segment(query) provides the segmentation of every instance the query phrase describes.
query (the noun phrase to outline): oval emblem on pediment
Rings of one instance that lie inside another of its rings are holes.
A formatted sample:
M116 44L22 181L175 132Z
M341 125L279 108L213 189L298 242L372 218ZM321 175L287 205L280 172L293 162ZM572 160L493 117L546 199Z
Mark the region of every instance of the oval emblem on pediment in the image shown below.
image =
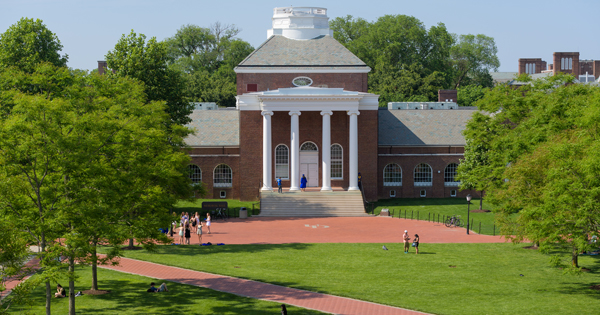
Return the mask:
M297 87L308 86L312 85L313 82L311 78L307 77L297 77L293 79L292 84Z

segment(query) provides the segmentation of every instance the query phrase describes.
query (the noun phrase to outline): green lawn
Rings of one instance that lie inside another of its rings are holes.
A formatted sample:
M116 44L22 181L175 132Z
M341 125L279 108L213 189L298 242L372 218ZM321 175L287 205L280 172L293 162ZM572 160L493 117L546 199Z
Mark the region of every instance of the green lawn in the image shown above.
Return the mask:
M600 307L600 291L589 288L600 283L600 261L599 257L581 256L580 265L592 270L579 276L565 275L561 271L548 265L549 257L535 250L523 249L524 245L502 244L421 244L421 254L404 254L399 244L294 244L272 245L234 245L203 247L195 246L159 246L157 254L138 251L127 252L128 257L191 269L244 278L391 305L438 314L597 314ZM382 245L386 245L390 250L382 251Z
M388 208L391 215L393 211L394 217L410 218L424 220L438 220L438 216L441 223L444 216L460 215L465 222L464 228L466 227L467 213L467 201L463 198L410 198L402 199L398 198L396 199L382 199L375 203L374 214L379 215L381 209ZM473 225L471 229L476 232L479 232L479 224L481 221L481 234L485 234L490 235L494 234L498 235L499 229L497 225L494 233L494 221L495 215L491 212L483 213L470 213L470 217L473 221ZM479 199L472 199L470 209L473 210L479 209ZM483 209L492 210L493 206L483 201Z
M199 212L199 214L205 216L205 212L202 212L202 202L208 201L219 202L227 202L229 210L229 215L233 217L239 217L239 209L242 207L246 207L248 211L248 216L252 216L252 209L254 209L254 214L258 216L260 207L258 201L241 201L233 199L197 199L190 202L191 201L180 200L175 206L175 210L178 215L182 212L188 212L192 213Z
M76 297L76 309L78 314L191 314L279 314L281 304L277 303L247 298L203 288L176 283L166 282L170 292L162 293L147 293L150 282L158 283L157 288L163 281L99 268L99 287L103 290L110 290L111 293L103 295L85 295L81 297ZM34 300L33 307L14 305L10 310L10 314L26 313L33 314L45 314L45 285L40 285L32 294ZM76 283L76 291L82 291L88 289L91 282L91 272L89 267L79 268L77 273L80 278ZM53 299L52 314L68 314L68 299ZM324 314L320 312L289 306L288 311L292 314ZM58 281L64 286L68 285L67 280Z

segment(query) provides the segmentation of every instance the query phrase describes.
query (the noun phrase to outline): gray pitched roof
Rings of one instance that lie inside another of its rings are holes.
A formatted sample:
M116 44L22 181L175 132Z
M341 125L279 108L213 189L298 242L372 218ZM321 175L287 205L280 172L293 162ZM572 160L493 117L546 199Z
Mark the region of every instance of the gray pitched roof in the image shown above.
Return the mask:
M186 126L193 128L196 131L185 139L186 144L193 147L204 146L239 146L239 111L235 110L194 110L190 116L192 122Z
M466 124L476 110L379 110L379 126L378 130L379 140L379 145L411 146L426 145L466 145L465 140L461 132L466 128Z
M327 35L308 40L298 40L290 39L280 35L273 35L245 59L236 67L241 68L247 67L290 68L296 68L315 67L320 69L324 67L362 68L366 68L367 65L332 37Z

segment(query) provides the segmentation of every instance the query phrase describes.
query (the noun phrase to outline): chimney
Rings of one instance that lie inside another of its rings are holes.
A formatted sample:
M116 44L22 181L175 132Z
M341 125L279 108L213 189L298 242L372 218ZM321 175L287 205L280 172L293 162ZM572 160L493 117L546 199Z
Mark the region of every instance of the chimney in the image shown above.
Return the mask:
M100 75L102 75L104 74L106 69L107 69L107 62L105 61L98 61L98 71Z
M438 102L443 102L448 101L453 102L457 102L457 90L438 90Z

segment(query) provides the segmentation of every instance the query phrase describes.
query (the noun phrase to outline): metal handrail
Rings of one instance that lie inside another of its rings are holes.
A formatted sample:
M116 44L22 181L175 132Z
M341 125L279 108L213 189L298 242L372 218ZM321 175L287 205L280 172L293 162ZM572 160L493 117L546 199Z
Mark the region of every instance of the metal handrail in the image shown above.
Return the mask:
M369 207L371 204L371 202L367 201L365 197L363 185L363 181L361 179L361 182L359 186L361 193L361 195L363 199L363 203L365 210L366 213L369 213ZM373 210L371 206L371 214L373 214Z

